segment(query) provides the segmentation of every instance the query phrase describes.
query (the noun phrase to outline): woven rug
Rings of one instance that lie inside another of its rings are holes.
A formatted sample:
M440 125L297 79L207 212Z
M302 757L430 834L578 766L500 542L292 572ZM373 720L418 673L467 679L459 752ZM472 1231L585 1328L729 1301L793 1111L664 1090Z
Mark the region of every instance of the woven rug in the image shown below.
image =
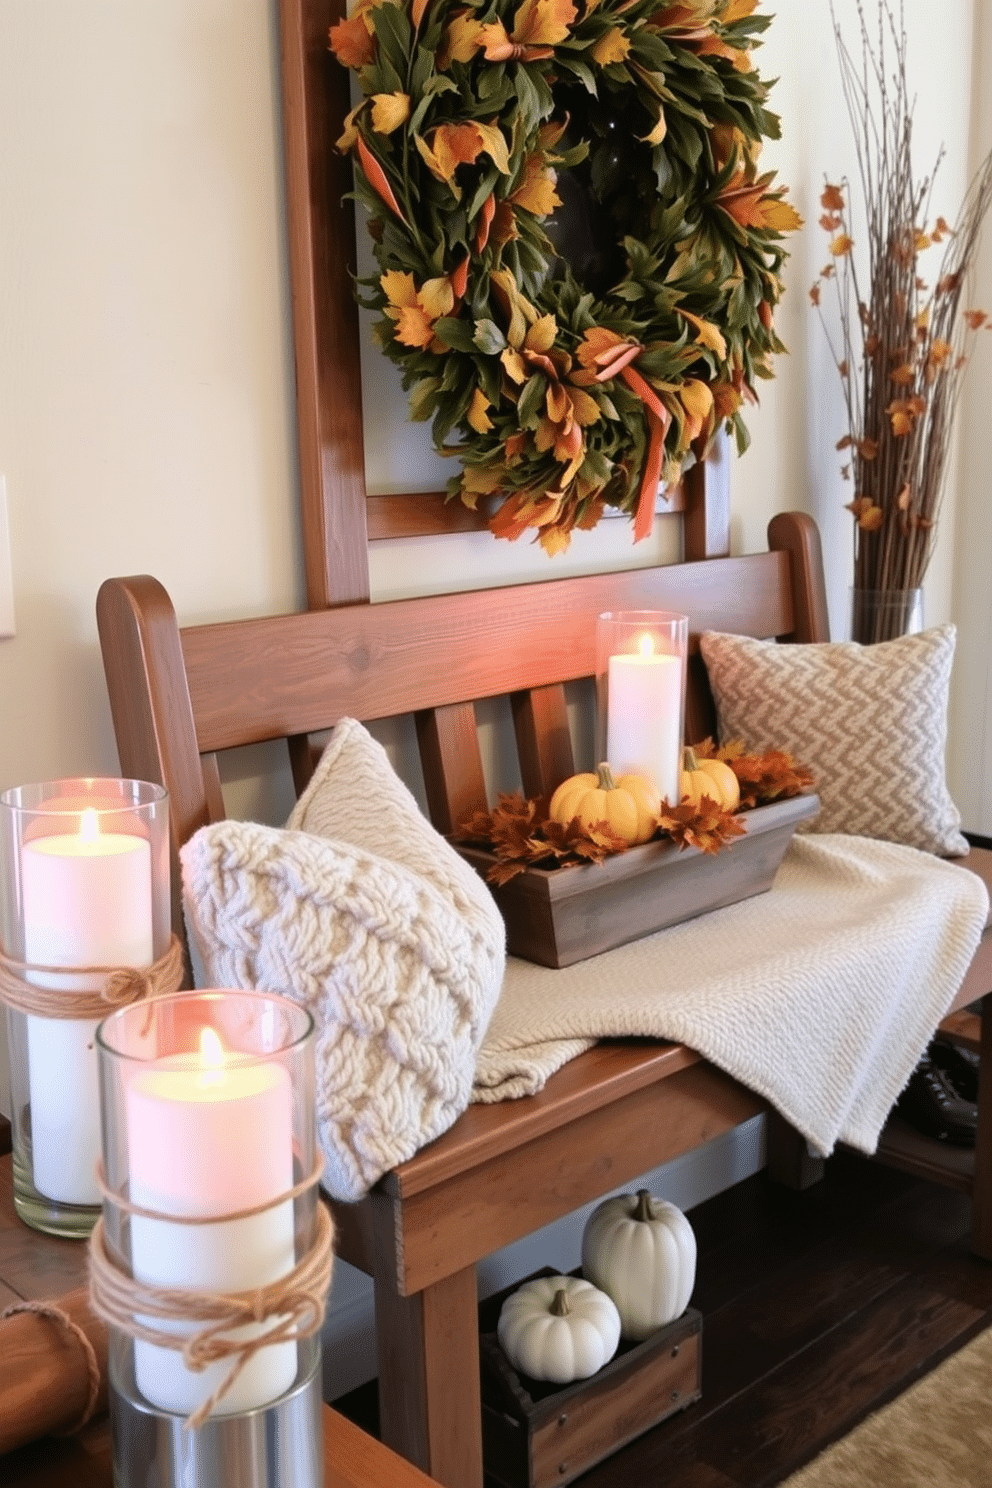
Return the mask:
M981 1334L888 1405L879 1410L782 1484L781 1488L896 1488L989 1488L992 1483L992 1327Z

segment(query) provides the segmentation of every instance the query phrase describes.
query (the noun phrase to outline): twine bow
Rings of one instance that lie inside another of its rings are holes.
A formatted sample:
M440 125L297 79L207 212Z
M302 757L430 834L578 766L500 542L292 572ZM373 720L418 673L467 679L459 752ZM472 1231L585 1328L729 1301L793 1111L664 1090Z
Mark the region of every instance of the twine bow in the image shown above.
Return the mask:
M137 1281L119 1265L109 1247L102 1217L97 1222L89 1239L90 1301L94 1314L129 1337L180 1352L187 1368L197 1373L222 1360L231 1359L231 1366L214 1390L187 1419L186 1426L194 1430L207 1419L257 1352L265 1347L312 1336L322 1326L333 1263L334 1225L326 1205L316 1204L316 1235L310 1248L293 1269L278 1280L249 1292L230 1293L159 1287ZM106 1200L126 1213L180 1225L218 1224L255 1215L291 1201L317 1184L323 1167L319 1160L310 1174L295 1187L265 1203L230 1214L189 1217L151 1211L132 1204L107 1188L101 1168L96 1175ZM191 1335L160 1330L143 1318L203 1325ZM248 1339L230 1336L246 1326L272 1324Z
M145 968L97 966L65 967L26 962L0 952L0 1001L21 1012L53 1018L74 1019L103 1018L111 1009L174 992L181 986L184 969L182 944L174 934L167 949L160 958ZM78 991L40 986L31 977L53 977L103 978L103 984L99 989Z
M593 356L592 361L597 370L594 375L596 382L604 382L619 376L640 399L644 407L649 436L648 447L643 466L634 527L634 542L639 541L650 535L653 526L654 506L659 484L664 453L664 440L673 417L652 387L632 364L645 348L638 343L625 340L619 340Z

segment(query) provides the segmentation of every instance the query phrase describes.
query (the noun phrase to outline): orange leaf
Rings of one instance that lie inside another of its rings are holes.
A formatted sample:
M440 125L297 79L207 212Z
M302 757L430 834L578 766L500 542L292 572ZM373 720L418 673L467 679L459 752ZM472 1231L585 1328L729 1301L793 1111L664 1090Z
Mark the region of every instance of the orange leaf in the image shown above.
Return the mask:
M698 332L696 339L698 343L715 352L722 359L726 359L727 351L725 339L716 325L680 307L675 307L677 313L692 324Z
M380 277L380 284L391 306L398 307L412 307L418 304L415 282L412 273L395 270L387 270Z
M483 148L483 141L478 127L472 122L458 124L442 124L434 132L431 142L431 147L441 178L445 181L450 181L458 164L473 164Z
M527 160L521 185L511 194L510 199L514 204L538 217L548 216L562 203L555 190L557 176L553 170L545 170L538 156L531 156Z
M470 258L467 253L464 260L451 274L450 281L454 295L459 300L465 296Z
M482 44L482 25L467 11L461 11L455 15L446 30L442 47L437 56L437 64L440 71L446 71L453 60L465 63L470 62Z
M495 196L491 192L482 205L479 215L479 226L477 227L475 243L477 252L481 253L488 241L491 227L496 208Z
M477 433L483 434L488 432L493 428L493 424L486 411L490 405L490 401L479 387L475 387L466 417L468 422Z
M592 49L592 55L597 64L604 67L611 64L624 61L630 51L631 41L618 27L614 26L599 39Z
M408 225L382 168L359 134L356 140L357 151L363 171L371 187L406 227Z
M372 60L374 53L374 40L361 13L341 21L330 28L328 34L330 47L339 62L344 66L359 70Z
M552 46L567 39L570 24L575 20L578 12L571 0L523 0L514 17L513 40L519 43Z
M428 348L435 337L432 322L419 305L412 307L402 307L397 313L395 339L405 346Z
M750 16L757 7L758 0L728 0L720 18L721 24L728 25L736 21Z
M403 125L410 116L411 109L409 96L401 91L388 94L372 94L372 127L377 133L390 134Z

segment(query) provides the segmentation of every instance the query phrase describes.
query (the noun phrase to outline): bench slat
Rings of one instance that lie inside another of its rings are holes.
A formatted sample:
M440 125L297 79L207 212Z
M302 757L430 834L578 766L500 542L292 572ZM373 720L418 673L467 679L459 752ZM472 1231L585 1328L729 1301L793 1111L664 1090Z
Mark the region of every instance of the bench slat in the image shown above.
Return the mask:
M791 630L787 554L771 553L481 591L189 627L181 631L181 645L200 751L219 749L328 728L346 714L365 722L572 681L595 673L595 616L609 608L670 609L689 614L691 632L713 627L765 638Z
M432 821L439 831L449 833L474 811L486 809L486 788L473 704L469 702L417 712L416 724L429 813Z
M555 684L513 694L511 701L524 794L528 797L549 796L560 783L574 773L574 760L564 686Z

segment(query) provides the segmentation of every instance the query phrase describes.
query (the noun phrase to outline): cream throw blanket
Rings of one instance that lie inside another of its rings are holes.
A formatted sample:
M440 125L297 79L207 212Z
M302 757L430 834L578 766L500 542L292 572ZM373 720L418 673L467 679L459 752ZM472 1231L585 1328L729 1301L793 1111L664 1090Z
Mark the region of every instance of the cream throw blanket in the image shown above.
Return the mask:
M533 1093L563 1064L603 1037L646 1036L683 1042L769 1100L822 1156L840 1140L871 1154L890 1110L958 989L981 938L989 901L978 875L915 849L860 837L830 834L793 839L771 891L564 969L551 969L509 957L500 998L478 1056L472 1100L486 1102Z

